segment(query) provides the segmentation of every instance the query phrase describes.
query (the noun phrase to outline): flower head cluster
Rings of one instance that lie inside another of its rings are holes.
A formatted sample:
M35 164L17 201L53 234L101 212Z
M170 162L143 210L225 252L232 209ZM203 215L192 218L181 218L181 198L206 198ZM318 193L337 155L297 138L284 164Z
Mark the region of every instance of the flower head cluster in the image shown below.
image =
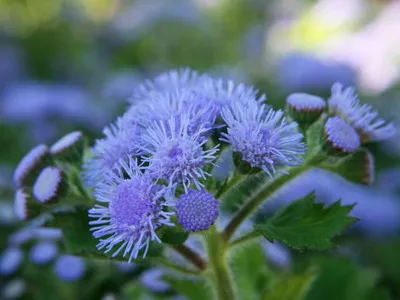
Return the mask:
M122 160L119 162L120 166L118 175L111 171L108 175L108 181L99 184L96 190L96 197L98 201L107 205L97 205L89 211L89 217L96 220L90 221L94 237L99 238L98 250L105 248L106 253L111 251L114 247L118 245L117 249L113 254L113 258L123 250L123 256L129 255L129 261L137 257L140 251L144 249L143 255L145 256L149 247L149 243L153 240L160 241L155 232L161 225L173 225L170 221L171 212L166 211L167 203L165 199L167 191L166 188L154 182L150 176L142 173L135 160L129 158L129 163L126 163Z
M64 177L62 172L59 168L55 167L47 167L42 170L37 179L33 187L33 194L38 201L44 203L50 202L56 200L60 195L63 187L64 181Z
M86 268L85 262L82 258L74 256L68 255L63 255L58 258L56 262L54 267L54 271L57 277L67 282L74 282L80 279L84 275Z
M336 82L332 87L332 92L331 96L328 100L329 110L332 114L339 116L356 129L364 142L369 141L376 141L388 139L395 134L395 126L391 123L387 123L386 121L379 117L378 112L373 109L369 104L361 104L355 92L354 88L350 87L344 88L342 84Z
M301 156L306 153L306 145L302 141L303 135L297 131L297 123L287 123L284 117L283 111L265 110L265 105L258 105L258 103L249 101L245 107L240 102L236 102L222 111L222 116L228 127L227 133L223 133L221 140L231 144L234 151L242 154L242 159L250 164L254 168L258 168L264 170L271 178L275 173L280 172L277 168L284 165L291 166L296 166L302 164Z

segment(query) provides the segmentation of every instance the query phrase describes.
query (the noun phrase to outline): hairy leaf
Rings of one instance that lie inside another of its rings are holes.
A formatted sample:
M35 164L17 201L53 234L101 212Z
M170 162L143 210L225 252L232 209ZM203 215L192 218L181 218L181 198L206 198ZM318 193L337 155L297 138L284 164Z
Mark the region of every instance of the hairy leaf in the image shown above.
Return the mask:
M289 246L295 248L305 248L323 250L331 248L332 246L331 238L338 234L343 230L358 220L348 215L354 206L342 206L340 200L329 206L324 206L324 204L316 203L316 198L314 193L294 202L275 214L264 224L254 224L255 230L259 232L270 241L278 240L283 242Z

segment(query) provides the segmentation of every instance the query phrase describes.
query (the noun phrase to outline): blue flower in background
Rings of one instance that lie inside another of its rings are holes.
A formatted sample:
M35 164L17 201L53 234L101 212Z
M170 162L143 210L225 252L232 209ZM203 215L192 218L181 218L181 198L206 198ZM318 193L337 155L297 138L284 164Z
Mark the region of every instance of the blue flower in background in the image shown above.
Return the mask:
M178 220L179 224L183 226L186 231L193 231L195 232L209 229L213 225L219 214L219 202L215 199L213 195L208 192L204 190L199 191L195 190L189 190L186 194L182 195L176 206L177 208Z
M166 187L154 183L148 175L141 172L135 160L130 159L128 164L121 160L119 163L118 174L111 172L107 173L108 181L99 185L96 191L96 200L105 204L108 206L98 205L89 210L89 217L96 220L90 221L94 237L99 239L98 249L105 249L105 253L110 252L114 247L118 245L118 249L114 252L113 257L117 256L125 248L123 256L129 255L129 261L136 259L140 251L144 248L143 257L145 256L148 250L150 241L154 240L161 242L155 233L156 229L163 225L174 226L170 221L170 216L175 213L166 211L168 204L166 200L168 190Z
M52 242L48 241L42 241L34 246L31 250L30 255L31 261L39 265L45 265L49 263L56 257L58 253L58 249L56 244Z
M8 248L1 254L0 259L0 274L6 276L14 274L20 267L22 263L24 256L22 251L18 248Z
M242 159L247 162L253 167L259 168L263 170L271 177L278 172L277 168L284 165L295 166L302 164L303 160L299 157L306 153L306 146L303 141L303 135L297 131L297 123L287 123L284 117L283 111L265 110L265 106L257 104L255 101L248 101L246 105L239 102L235 102L229 107L223 109L222 116L228 127L227 133L222 133L221 140L231 144L234 152L238 152L242 154Z
M388 139L395 135L395 128L392 122L388 124L384 119L379 117L378 112L373 109L369 104L360 104L360 101L353 87L349 87L345 88L341 83L335 83L332 87L332 91L331 96L328 100L329 107L329 111L333 114L340 116L356 129L364 142L369 141L376 141Z
M148 172L158 179L162 179L168 181L170 185L183 183L185 190L193 183L200 190L204 185L199 181L210 175L203 168L214 161L219 146L206 150L204 148L206 141L200 137L210 129L203 127L199 128L196 132L190 132L190 119L185 115L181 115L179 119L172 118L166 122L162 122L154 123L146 132L142 137L143 145L143 150L151 156L142 158L144 162L149 164Z
M86 268L85 262L82 258L74 256L68 255L64 255L59 257L54 266L54 271L57 277L67 282L74 282L80 279L84 275Z

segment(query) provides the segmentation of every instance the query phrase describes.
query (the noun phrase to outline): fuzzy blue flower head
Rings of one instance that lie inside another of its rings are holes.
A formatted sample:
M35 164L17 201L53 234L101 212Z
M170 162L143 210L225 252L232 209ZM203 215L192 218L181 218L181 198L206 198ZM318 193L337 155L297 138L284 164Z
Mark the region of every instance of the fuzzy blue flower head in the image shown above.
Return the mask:
M50 147L50 153L53 155L59 155L67 151L72 148L79 143L83 139L83 135L82 132L78 131L74 131L64 136L55 143Z
M143 143L143 150L150 155L142 159L149 164L148 172L158 179L166 180L171 185L182 183L186 191L193 182L197 189L201 189L203 185L200 180L210 176L203 168L214 161L219 146L206 150L204 148L205 140L200 137L210 129L202 127L193 133L190 133L189 127L190 121L186 115L182 115L178 120L171 118L167 123L163 122L156 123L145 132L142 137Z
M4 275L6 276L14 274L20 267L22 263L23 259L24 256L22 251L18 248L8 248L1 254L0 259L0 275Z
M350 153L356 151L361 145L361 140L359 135L356 130L342 119L338 117L333 117L328 119L325 125L325 132L328 148L334 152L343 153Z
M30 183L35 176L41 165L45 161L49 154L49 148L45 145L42 144L35 147L28 153L25 156L19 163L14 173L14 180L15 184L19 187Z
M121 160L117 175L112 172L109 175L109 180L98 187L96 191L96 200L105 204L108 206L98 205L89 210L89 217L96 220L90 221L91 229L95 238L100 239L98 249L105 249L105 253L112 251L114 247L118 245L117 250L113 253L113 257L117 256L124 248L123 256L129 255L129 261L137 258L140 251L143 250L143 257L145 257L151 240L161 242L155 232L161 225L174 226L170 221L170 216L175 213L167 211L168 202L164 198L168 191L166 188L153 182L152 178L147 175L142 173L135 160L130 159L128 164Z
M138 141L138 136L139 132L137 127L133 125L128 128L124 128L122 119L118 119L116 123L106 127L103 131L105 138L96 141L95 145L92 149L92 157L86 160L83 167L83 177L87 186L91 188L96 187L97 183L102 182L106 174L111 171L116 171L119 159L127 160L132 155L137 154L136 144Z
M28 206L27 208L28 194L21 188L16 191L14 201L14 212L16 216L19 220L26 220L28 216Z
M134 90L132 95L129 101L134 104L140 102L148 100L150 98L159 94L166 93L173 91L178 91L182 89L195 90L202 86L204 81L210 78L206 75L200 75L199 73L188 68L184 68L177 70L173 70L163 73L157 76L152 80L147 80L141 84Z
M45 265L49 263L55 258L58 253L58 249L56 245L52 242L46 241L44 241L37 244L31 249L30 256L31 261L36 264L41 265Z
M361 104L359 99L353 87L344 88L342 84L336 82L332 87L332 91L331 96L328 100L330 114L339 116L355 128L361 137L363 142L372 141L378 141L388 139L394 136L396 132L393 123L387 123L386 121L379 117L378 112L374 110L372 106L367 104Z
M44 203L53 202L59 199L64 193L67 185L65 184L63 172L59 168L53 167L47 167L43 169L33 186L33 195L39 202Z
M58 278L64 281L69 282L74 282L80 279L85 274L86 268L85 262L82 258L68 255L64 255L59 257L55 264L54 271Z
M195 190L190 190L185 194L183 195L176 205L178 217L178 221L181 226L185 228L186 231L193 231L195 232L209 229L215 222L219 214L219 202L215 199L213 195L208 192L204 190L199 191Z
M300 156L306 154L306 146L303 141L303 135L297 131L297 123L287 123L284 117L283 111L265 110L265 105L260 105L254 101L250 101L246 103L234 102L231 106L223 109L222 116L228 126L227 133L222 133L221 140L231 144L234 152L240 153L243 160L250 164L251 168L258 168L264 170L271 178L276 172L283 173L276 168L283 166L294 166L301 165L303 161Z
M320 97L314 95L303 93L294 93L289 95L287 99L287 108L288 112L293 119L301 124L303 123L307 124L311 124L313 122L322 114L326 107L326 102Z

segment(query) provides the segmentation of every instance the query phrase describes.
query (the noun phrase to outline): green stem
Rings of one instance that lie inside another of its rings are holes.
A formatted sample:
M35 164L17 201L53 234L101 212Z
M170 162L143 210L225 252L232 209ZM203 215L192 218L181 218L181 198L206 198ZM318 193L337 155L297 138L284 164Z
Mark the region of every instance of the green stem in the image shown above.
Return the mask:
M235 171L232 176L227 183L222 186L215 195L216 200L217 199L220 199L224 194L232 188L239 184L240 182L246 178L247 177L243 175L238 172Z
M197 271L185 268L185 267L175 264L167 260L161 258L157 258L155 257L153 258L147 258L148 261L160 264L166 267L179 272L189 275L194 275L199 276L199 271Z
M226 255L226 243L222 240L220 234L216 231L215 225L208 230L206 238L207 238L207 243L210 267L212 272L214 276L212 281L216 288L218 297L219 300L235 300L236 298L234 291L233 286L232 280L229 273L225 255Z
M233 217L228 224L222 234L222 236L225 241L229 241L235 232L242 223L244 221L268 198L272 195L282 187L288 182L293 179L307 171L316 166L326 159L325 155L319 154L315 156L308 159L302 166L296 167L289 169L289 174L282 174L277 176L274 181L270 182L268 185L264 186L253 194L241 208Z
M195 252L190 248L182 244L177 244L179 245L173 245L172 247L185 258L198 268L201 271L205 270L207 266L207 262L197 253Z
M260 233L256 232L251 232L233 241L228 245L230 249L231 248L234 247L243 243L245 243L249 241L257 238L261 236Z

